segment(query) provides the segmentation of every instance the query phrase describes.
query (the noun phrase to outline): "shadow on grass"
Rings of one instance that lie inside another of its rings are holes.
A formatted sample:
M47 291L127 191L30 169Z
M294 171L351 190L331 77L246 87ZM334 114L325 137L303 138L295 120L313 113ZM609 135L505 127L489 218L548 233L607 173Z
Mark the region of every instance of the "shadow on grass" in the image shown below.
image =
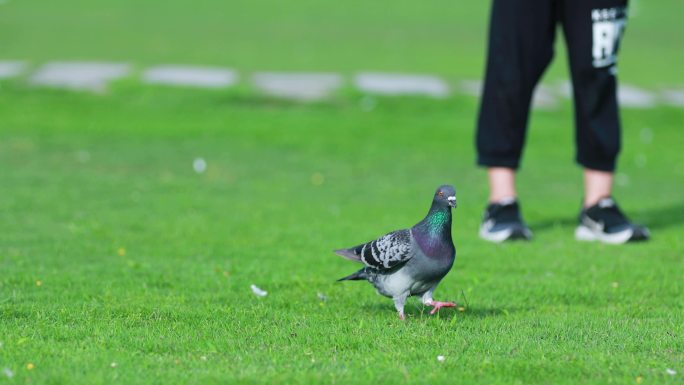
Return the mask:
M684 203L676 203L670 205L648 210L626 212L629 218L652 229L663 229L684 224ZM577 224L577 219L574 217L565 217L563 218L553 218L529 223L530 228L534 231L545 231L554 228L574 228Z
M531 222L527 224L533 232L538 231L544 231L549 230L553 228L574 228L577 224L577 219L575 218L563 217L565 218L554 218L536 222Z
M440 309L439 313L434 315L430 315L431 307L425 306L415 303L416 304L407 303L404 310L408 319L418 319L426 317L432 317L440 319L444 321L451 321L454 317L463 318L482 318L506 316L513 314L526 309L522 309L513 307L509 308L469 307L465 308L462 312L457 308L463 305L459 302L456 308L446 308ZM378 304L368 304L363 306L364 310L370 313L382 313L391 312L397 314L394 308L391 304L376 303Z
M651 229L663 229L684 224L684 203L682 202L650 210L634 211L630 216L630 218L634 218L635 221L642 223Z

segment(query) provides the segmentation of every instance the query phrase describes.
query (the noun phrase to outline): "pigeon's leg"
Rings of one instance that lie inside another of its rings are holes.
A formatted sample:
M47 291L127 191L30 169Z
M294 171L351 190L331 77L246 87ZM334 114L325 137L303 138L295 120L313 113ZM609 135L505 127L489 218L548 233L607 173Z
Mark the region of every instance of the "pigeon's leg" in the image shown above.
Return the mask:
M450 302L442 302L433 300L432 295L436 287L436 286L430 289L425 293L423 294L422 299L423 304L427 306L431 306L434 308L430 312L431 315L435 314L440 308L445 307L455 307L457 304Z
M393 302L394 300L395 307L398 312L399 317L401 320L405 320L404 308L405 304L406 301L408 297L408 293L404 293L400 295L393 297Z

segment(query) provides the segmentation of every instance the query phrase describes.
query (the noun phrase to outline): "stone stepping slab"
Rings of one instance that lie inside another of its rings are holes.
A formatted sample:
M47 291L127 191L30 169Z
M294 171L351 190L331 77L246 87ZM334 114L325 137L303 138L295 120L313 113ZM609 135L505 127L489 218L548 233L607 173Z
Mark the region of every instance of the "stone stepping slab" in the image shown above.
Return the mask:
M103 91L111 81L125 77L130 73L130 65L123 63L99 62L52 62L44 65L31 75L29 82L35 85L76 90Z
M438 98L443 98L448 97L450 93L450 89L447 83L439 77L428 75L394 74L389 73L368 72L357 74L354 79L354 84L360 91L372 94L396 96L405 95L420 95Z
M680 107L684 107L684 89L679 90L670 89L662 91L662 97L664 101L668 104L672 106Z
M102 92L110 82L131 75L131 68L127 63L94 62L49 62L40 67L28 77L29 83L40 86ZM270 96L307 102L325 99L344 86L345 79L342 75L334 73L296 72L256 72L249 77L250 84L260 92ZM351 79L353 87L359 91L369 95L396 96L425 96L435 98L445 98L453 94L450 85L440 77L431 75L375 72L359 72ZM232 87L238 83L240 78L236 70L225 68L165 64L148 68L142 71L140 78L143 83L215 89ZM665 89L658 92L643 89L629 84L621 83L618 90L618 98L623 108L652 108L660 104L684 107L684 89ZM572 98L572 87L569 81L552 84L539 84L533 96L533 107L539 109L556 109L560 104L560 98L568 99ZM0 60L0 79L19 76L26 71L25 61ZM482 88L482 80L462 80L455 89L458 93L479 98Z
M618 87L618 99L621 107L630 108L646 109L655 107L657 104L657 98L656 94L634 86L622 83L620 83Z
M0 79L3 79L15 77L19 75L24 71L25 67L25 63L21 61L0 61Z
M234 70L222 68L210 67L176 66L178 65L163 65L153 67L148 69L143 72L141 78L144 83L177 86L182 86L214 89L230 87L238 82L238 75Z
M334 73L296 73L274 72L260 72L252 75L251 79L254 86L261 92L270 96L305 101L312 101L325 99L329 97L342 86L343 82L342 76Z

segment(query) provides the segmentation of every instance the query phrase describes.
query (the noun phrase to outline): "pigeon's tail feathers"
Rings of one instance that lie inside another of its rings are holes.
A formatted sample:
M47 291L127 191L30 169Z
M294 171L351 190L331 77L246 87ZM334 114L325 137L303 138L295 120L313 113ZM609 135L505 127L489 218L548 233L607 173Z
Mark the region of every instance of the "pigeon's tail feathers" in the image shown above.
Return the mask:
M355 247L350 249L344 249L334 250L335 253L347 259L354 261L361 262L361 256L354 251Z
M364 269L362 269L348 276L341 278L337 280L338 282L342 281L351 280L363 280L367 279L367 276Z

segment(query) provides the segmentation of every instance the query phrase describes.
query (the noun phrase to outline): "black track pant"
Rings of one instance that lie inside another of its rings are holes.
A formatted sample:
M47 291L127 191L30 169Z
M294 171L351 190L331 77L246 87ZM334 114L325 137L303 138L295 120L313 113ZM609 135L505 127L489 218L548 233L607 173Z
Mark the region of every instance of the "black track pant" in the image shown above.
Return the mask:
M490 167L518 168L525 139L531 98L534 88L553 57L553 45L557 24L562 26L568 50L575 104L576 146L576 162L587 168L613 172L620 147L620 123L616 93L616 60L620 39L625 27L627 0L493 0L490 25L488 59L477 133L478 164Z

